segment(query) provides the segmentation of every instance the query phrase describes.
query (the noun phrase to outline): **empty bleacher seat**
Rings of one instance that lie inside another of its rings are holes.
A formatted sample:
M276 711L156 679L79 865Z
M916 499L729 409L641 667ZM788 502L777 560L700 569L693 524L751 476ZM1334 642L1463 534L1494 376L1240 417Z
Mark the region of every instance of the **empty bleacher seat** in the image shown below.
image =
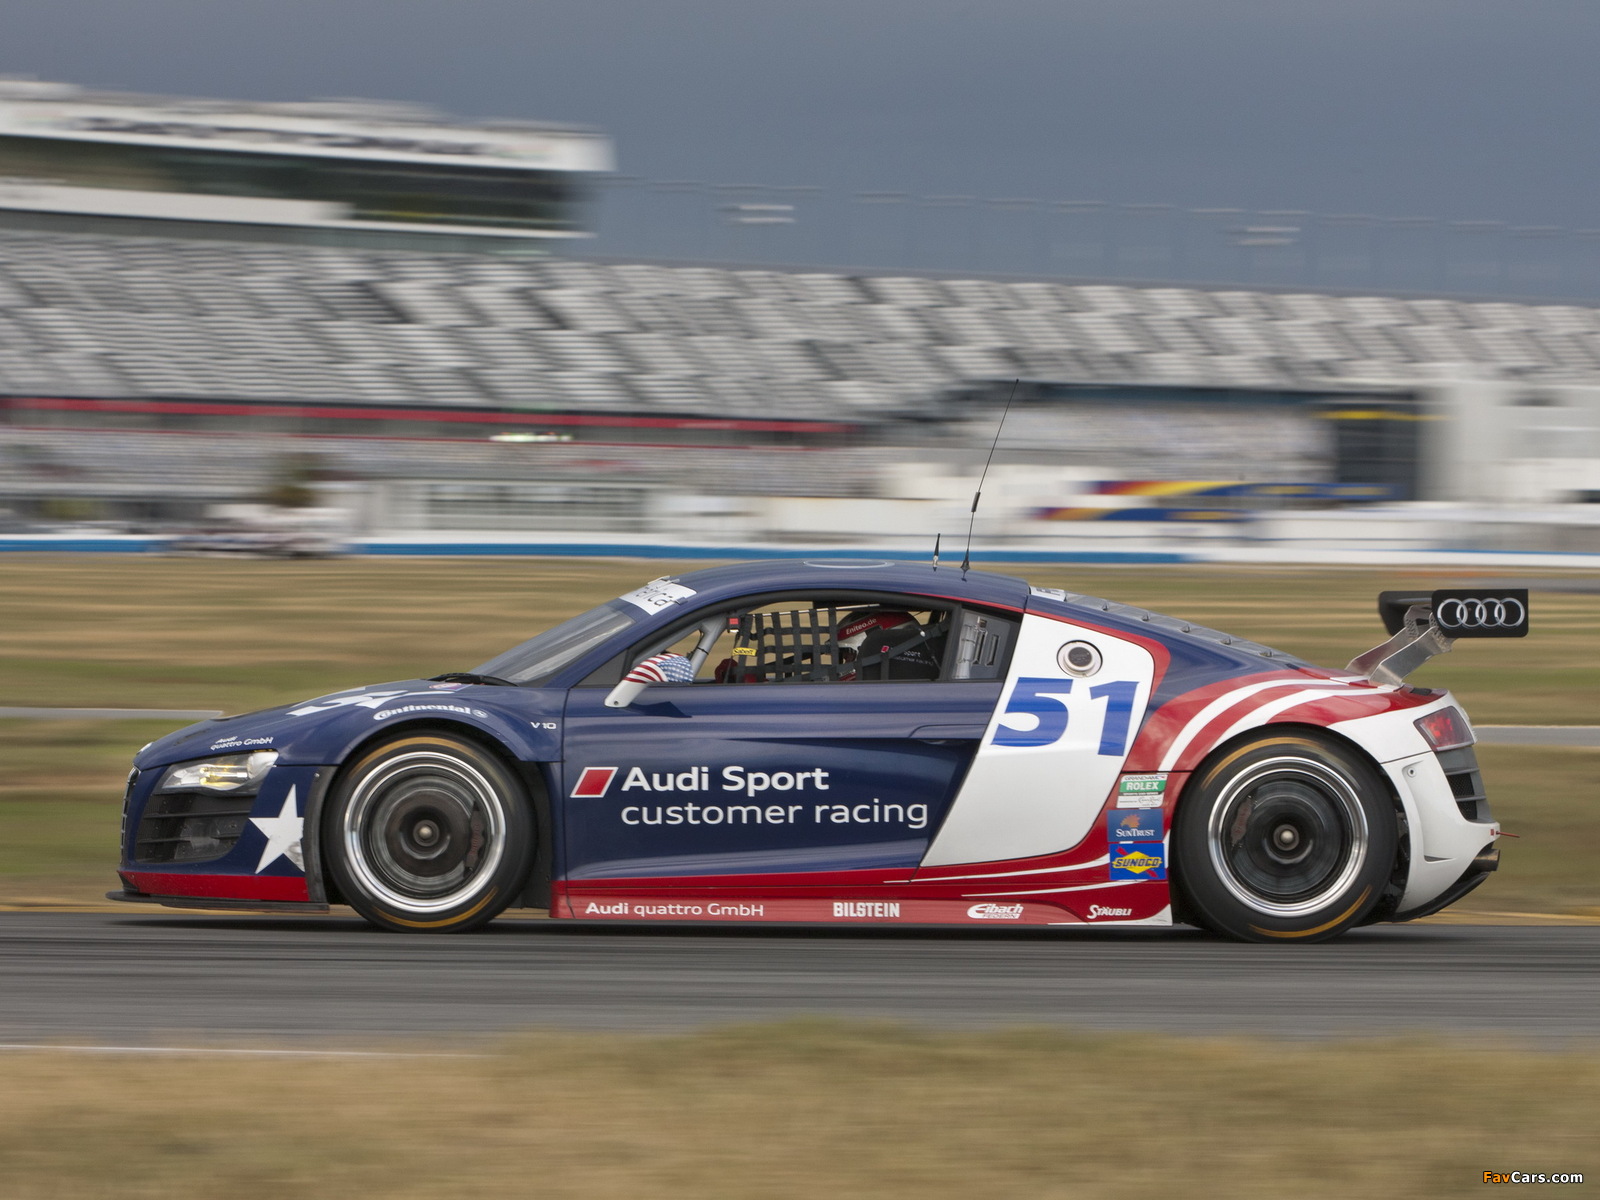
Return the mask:
M0 387L14 393L459 404L564 403L586 410L837 417L914 403L948 387L1022 373L1035 379L1252 387L1352 383L1416 384L1447 375L1593 380L1600 371L1600 310L1580 306L1200 289L629 264L103 237L0 232Z

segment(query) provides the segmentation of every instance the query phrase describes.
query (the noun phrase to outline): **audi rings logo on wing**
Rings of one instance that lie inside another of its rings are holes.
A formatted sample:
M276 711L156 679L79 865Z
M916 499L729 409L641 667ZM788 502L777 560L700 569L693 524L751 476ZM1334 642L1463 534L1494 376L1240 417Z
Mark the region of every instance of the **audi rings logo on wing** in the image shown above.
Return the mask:
M1514 599L1453 599L1446 602L1434 613L1440 624L1453 627L1476 628L1506 628L1519 625L1526 619L1526 606Z
M1528 594L1526 589L1497 589L1493 591L1445 590L1433 592L1433 619L1442 634L1453 637L1522 637L1528 632Z

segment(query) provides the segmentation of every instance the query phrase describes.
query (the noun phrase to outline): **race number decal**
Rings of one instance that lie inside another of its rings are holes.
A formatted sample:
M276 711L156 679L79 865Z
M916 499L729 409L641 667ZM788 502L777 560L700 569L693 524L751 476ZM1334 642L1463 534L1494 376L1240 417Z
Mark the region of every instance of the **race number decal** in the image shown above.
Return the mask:
M1068 703L1075 681L1070 679L1022 677L1017 680L993 738L993 744L1004 746L1049 746L1059 740L1066 731L1070 712ZM1130 717L1139 686L1138 681L1117 681L1096 685L1088 689L1091 698L1108 700L1102 718L1098 754L1121 756L1126 753Z
M1154 658L1143 646L1107 634L1032 614L1024 617L1002 701L950 811L922 865L929 866L1031 857L1068 850L1089 834L1119 776L1132 739L1142 720L1154 673ZM1067 637L1087 645L1100 657L1087 678L1067 675L1057 656Z
M1070 679L1022 677L1016 681L993 738L993 744L1009 746L1048 746L1059 740L1066 731L1069 715L1067 700L1074 682Z

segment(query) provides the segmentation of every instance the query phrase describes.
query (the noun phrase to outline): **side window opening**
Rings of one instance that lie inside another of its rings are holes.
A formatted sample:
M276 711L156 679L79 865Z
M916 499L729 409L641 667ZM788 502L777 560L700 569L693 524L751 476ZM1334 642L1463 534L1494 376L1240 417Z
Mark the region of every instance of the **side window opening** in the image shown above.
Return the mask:
M991 681L1005 678L1018 623L1008 616L973 609L917 607L915 602L840 600L820 597L814 600L787 599L749 608L725 609L635 648L616 668L617 677L652 655L671 654L686 660L694 685L773 683L836 683L927 680Z
M727 656L734 638L733 614L723 612L706 618L694 625L637 648L628 657L632 664L654 655L665 653L678 655L687 659L694 674L694 683L713 681L713 671L719 661Z
M864 682L890 680L938 680L949 629L949 612L942 610L906 610L887 604L814 604L808 608L777 606L736 614L729 623L737 632L727 660L717 665L721 682Z
M712 657L713 650L721 644L725 644L730 621L729 614L719 614L703 621L681 634L664 649L669 652L681 655L687 659L695 681L709 680L711 668L714 664Z
M843 654L833 635L839 617L832 607L744 612L733 619L738 630L729 661L723 665L722 682L741 683L770 682L824 682L840 680Z
M957 609L921 607L913 600L839 600L829 597L788 599L711 614L635 647L624 659L608 665L604 677L585 682L612 682L646 659L666 654L681 660L664 666L670 672L690 670L694 684L794 683L938 680L950 677L947 667Z

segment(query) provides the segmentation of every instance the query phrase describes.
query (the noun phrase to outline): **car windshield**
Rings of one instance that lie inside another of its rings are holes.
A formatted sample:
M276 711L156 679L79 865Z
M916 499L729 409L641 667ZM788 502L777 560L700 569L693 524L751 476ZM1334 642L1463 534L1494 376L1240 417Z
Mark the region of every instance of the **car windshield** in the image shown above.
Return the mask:
M474 669L473 674L494 676L518 684L532 683L547 678L601 644L634 624L636 615L623 609L620 601L613 601L568 620L495 657Z

